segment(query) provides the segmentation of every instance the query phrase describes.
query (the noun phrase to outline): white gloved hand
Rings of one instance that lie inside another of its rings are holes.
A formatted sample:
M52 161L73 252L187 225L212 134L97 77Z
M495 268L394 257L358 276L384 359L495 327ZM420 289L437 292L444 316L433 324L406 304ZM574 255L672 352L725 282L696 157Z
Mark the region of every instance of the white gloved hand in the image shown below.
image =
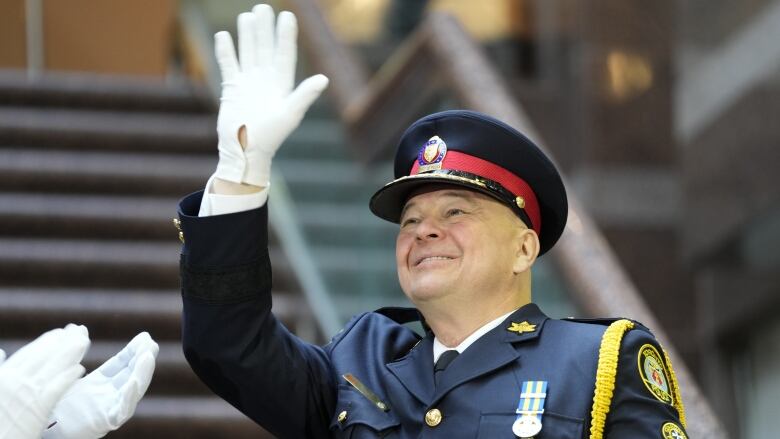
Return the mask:
M297 22L294 14L286 11L280 13L275 27L273 9L267 5L256 5L251 12L243 13L238 16L238 35L239 51L238 60L230 34L224 31L215 34L215 53L223 81L220 107L217 125L219 160L215 177L228 181L264 187L269 185L271 161L278 148L287 137L299 124L308 108L327 86L329 80L322 74L309 77L293 90L297 53ZM239 129L246 128L247 142L243 150L239 141Z
M84 368L79 364L90 344L88 332L85 327L70 324L63 329L56 329L45 333L13 354L0 365L0 439L38 439L48 423L52 409L66 391L84 372Z
M136 406L146 391L151 381L159 348L147 332L142 332L132 339L127 346L94 371L76 382L54 408L51 421L56 423L44 433L43 438L90 439L103 437L107 433L120 427L134 414Z

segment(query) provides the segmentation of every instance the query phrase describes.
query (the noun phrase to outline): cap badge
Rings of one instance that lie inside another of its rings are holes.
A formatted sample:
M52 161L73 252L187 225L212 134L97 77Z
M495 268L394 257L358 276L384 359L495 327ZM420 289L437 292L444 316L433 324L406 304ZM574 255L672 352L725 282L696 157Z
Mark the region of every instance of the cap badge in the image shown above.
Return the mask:
M527 320L519 323L512 322L510 327L506 328L509 332L515 332L518 334L522 334L528 332L533 332L537 329L535 324L530 324Z
M437 136L432 136L422 147L418 155L418 165L419 163L418 173L428 172L429 171L440 170L442 166L442 162L447 152L447 146L443 139Z

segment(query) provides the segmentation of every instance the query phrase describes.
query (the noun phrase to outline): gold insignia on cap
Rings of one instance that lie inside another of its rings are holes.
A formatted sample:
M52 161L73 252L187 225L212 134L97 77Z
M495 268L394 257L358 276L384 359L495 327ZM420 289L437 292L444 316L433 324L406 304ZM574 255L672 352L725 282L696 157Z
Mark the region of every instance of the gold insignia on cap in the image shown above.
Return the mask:
M432 162L436 158L438 154L438 143L432 143L428 142L424 148L423 155L424 159L428 162Z
M637 361L640 376L646 387L656 398L665 403L674 405L674 401L669 384L669 373L667 372L663 358L656 348L650 344L645 344L639 349Z
M664 439L688 439L687 435L684 432L681 427L676 424L672 422L667 422L663 424L661 429L662 435Z
M417 172L421 173L438 170L442 169L442 162L447 152L447 146L443 139L437 136L433 136L423 145L418 155L418 163L419 167Z
M525 201L523 197L521 196L517 196L515 200L516 205L523 210L525 206Z
M527 320L519 323L512 322L510 327L506 329L511 332L516 332L517 334L521 334L529 332L533 332L537 329L535 324L530 324Z

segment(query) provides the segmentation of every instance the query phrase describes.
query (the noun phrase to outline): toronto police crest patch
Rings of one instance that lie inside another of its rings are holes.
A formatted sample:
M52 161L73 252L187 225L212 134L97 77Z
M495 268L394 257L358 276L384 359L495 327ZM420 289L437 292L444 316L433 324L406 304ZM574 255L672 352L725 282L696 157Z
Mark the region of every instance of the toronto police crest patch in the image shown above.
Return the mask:
M418 173L420 173L437 170L441 169L443 160L446 155L447 147L443 139L437 136L432 136L422 147L418 155L418 165L419 163Z
M676 424L672 422L665 422L661 428L662 434L663 439L688 439L687 436L680 427Z
M652 344L645 344L639 349L638 360L638 365L639 373L644 383L650 392L658 399L663 402L674 405L673 398L669 383L669 373L667 372L663 358Z

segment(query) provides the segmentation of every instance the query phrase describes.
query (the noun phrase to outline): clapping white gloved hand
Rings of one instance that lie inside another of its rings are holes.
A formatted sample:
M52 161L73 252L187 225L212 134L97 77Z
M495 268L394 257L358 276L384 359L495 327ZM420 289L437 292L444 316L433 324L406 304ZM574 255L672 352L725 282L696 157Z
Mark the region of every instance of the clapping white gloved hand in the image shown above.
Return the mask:
M132 339L127 346L94 371L76 382L61 399L54 409L51 420L56 423L44 433L43 439L85 439L100 438L124 424L133 414L138 403L148 388L152 377L159 348L147 332L142 332Z
M238 18L238 59L230 34L226 32L215 33L215 52L222 76L222 93L217 126L218 137L219 161L215 177L234 183L243 183L267 188L270 180L271 161L278 148L287 137L299 124L308 108L327 86L329 80L323 75L315 75L304 80L297 88L293 89L297 56L297 22L293 13L285 11L280 13L276 22L272 8L267 5L256 5L251 12L240 14ZM242 127L246 129L247 142L244 150L239 141L239 132Z
M79 364L90 344L88 332L85 327L70 324L63 328L49 331L23 347L0 364L0 439L38 439L49 421L50 413L65 392L84 372L84 368Z

